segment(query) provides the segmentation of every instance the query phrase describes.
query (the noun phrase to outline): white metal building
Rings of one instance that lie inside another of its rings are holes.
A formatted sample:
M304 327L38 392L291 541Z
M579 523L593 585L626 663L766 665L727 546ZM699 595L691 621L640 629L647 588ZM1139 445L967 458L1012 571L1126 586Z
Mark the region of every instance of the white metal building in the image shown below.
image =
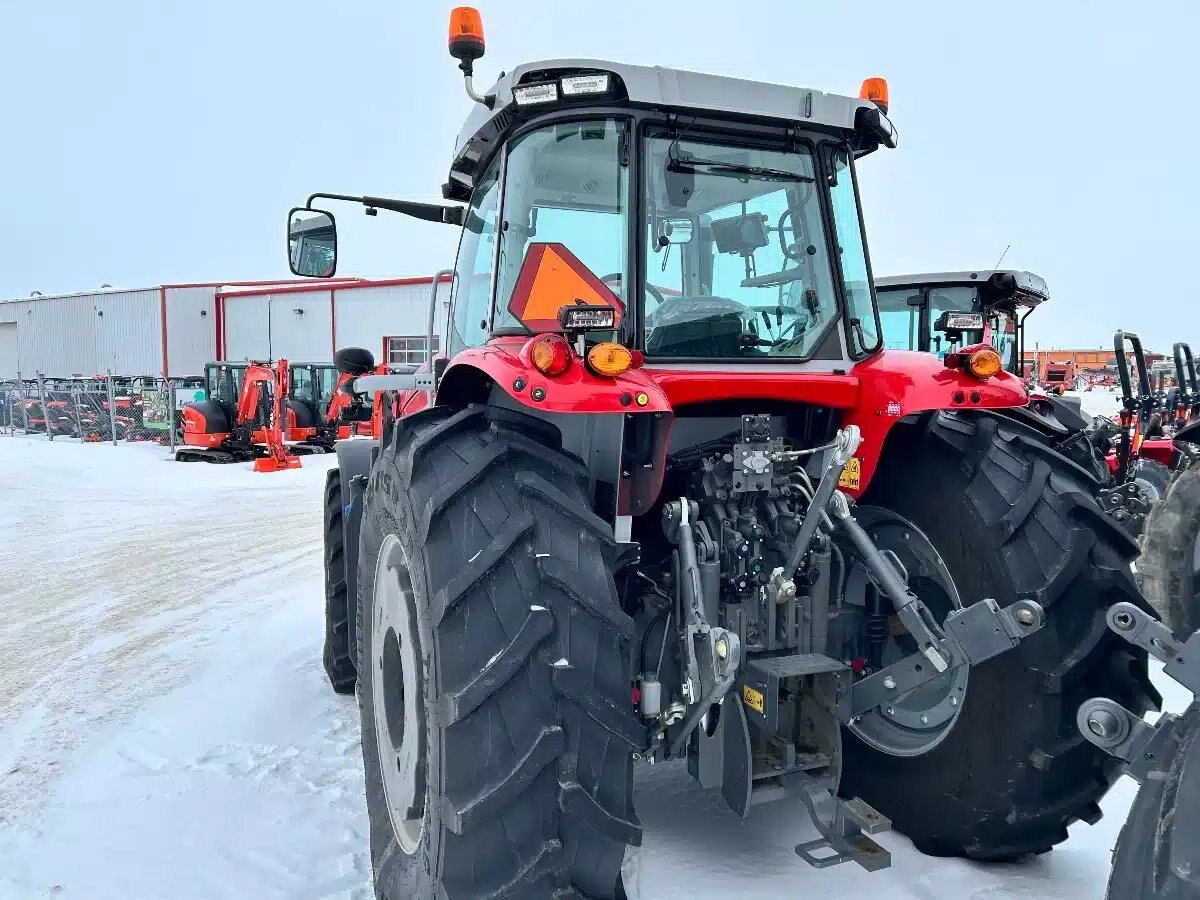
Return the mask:
M0 301L0 378L31 377L38 373L53 377L99 374L111 369L115 375L177 377L202 374L204 363L214 360L275 359L329 360L338 347L362 346L372 350L380 361L405 362L423 360L432 277L379 280L354 279L323 282L248 282L163 285L141 290L114 290ZM445 319L445 306L437 317L439 338ZM442 301L449 302L444 284Z

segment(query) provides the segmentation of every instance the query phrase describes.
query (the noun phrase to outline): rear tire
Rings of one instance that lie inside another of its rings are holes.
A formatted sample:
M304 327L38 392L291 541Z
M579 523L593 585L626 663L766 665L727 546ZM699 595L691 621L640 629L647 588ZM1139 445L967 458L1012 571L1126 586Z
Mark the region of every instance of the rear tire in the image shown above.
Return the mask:
M1080 703L1093 696L1109 696L1139 714L1159 700L1147 677L1146 657L1107 629L1103 614L1114 602L1127 601L1142 605L1128 566L1137 548L1126 532L1102 514L1093 499L1096 480L1045 445L1034 431L988 415L935 413L890 438L886 458L863 502L891 509L923 529L949 569L965 605L989 596L1005 607L1023 598L1038 602L1047 610L1047 625L1014 649L972 670L961 715L941 744L922 756L901 758L875 750L846 730L842 794L861 797L888 817L925 854L999 860L1044 851L1067 838L1067 825L1079 818L1094 823L1101 815L1098 802L1120 772L1115 761L1079 735L1074 719Z
M344 518L340 471L335 468L328 471L324 493L324 574L325 596L325 632L323 654L323 664L334 691L340 694L353 694L357 678L357 671L349 643L349 607L345 574L344 540Z
M1167 765L1167 777L1159 781L1148 781L1142 784L1117 842L1107 894L1108 900L1198 900L1200 896L1200 870L1195 869L1197 820L1200 816L1200 701L1195 701L1174 726L1179 736L1174 757Z
M376 896L389 900L439 898L612 898L618 896L621 864L627 844L640 844L641 829L632 805L632 755L646 738L631 705L633 621L621 610L612 574L616 549L610 528L590 511L584 465L561 450L558 432L537 419L487 407L455 411L437 407L398 422L395 439L381 450L368 485L359 552L362 740ZM422 661L416 674L404 668L405 654ZM387 712L403 700L405 715Z
M1193 466L1179 473L1161 501L1155 505L1147 519L1143 534L1143 553L1137 564L1139 584L1147 600L1167 625L1183 638L1200 628L1200 466Z

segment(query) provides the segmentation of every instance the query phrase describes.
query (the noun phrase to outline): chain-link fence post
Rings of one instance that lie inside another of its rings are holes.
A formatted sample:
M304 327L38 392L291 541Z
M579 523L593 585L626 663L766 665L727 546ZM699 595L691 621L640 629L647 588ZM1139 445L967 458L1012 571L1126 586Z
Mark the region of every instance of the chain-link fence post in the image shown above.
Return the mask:
M80 408L82 401L80 393L79 385L72 383L70 390L71 404L73 412L76 431L76 435L81 442L85 441L85 436L83 428Z
M113 446L117 446L116 407L116 401L112 370L108 369L106 372L106 389L108 401L108 405L109 419Z
M8 381L0 382L0 433L13 433L13 399L15 395L15 389Z
M44 385L43 373L37 371L36 379L39 401L41 408L42 419L48 440L53 441L54 437L54 430L51 419L51 413L47 402Z
M18 370L17 375L16 389L18 393L17 404L21 414L21 427L23 433L28 433L28 411L26 405L26 388L20 372Z

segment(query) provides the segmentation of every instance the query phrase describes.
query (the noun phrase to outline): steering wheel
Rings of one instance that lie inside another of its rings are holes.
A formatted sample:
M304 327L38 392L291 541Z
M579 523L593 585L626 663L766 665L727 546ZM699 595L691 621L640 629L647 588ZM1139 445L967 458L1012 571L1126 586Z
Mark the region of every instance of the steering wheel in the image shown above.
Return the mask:
M655 299L660 305L666 302L666 299L654 286L647 282L644 286L645 291ZM600 281L606 285L614 282L620 283L623 277L621 273L614 273L601 277Z

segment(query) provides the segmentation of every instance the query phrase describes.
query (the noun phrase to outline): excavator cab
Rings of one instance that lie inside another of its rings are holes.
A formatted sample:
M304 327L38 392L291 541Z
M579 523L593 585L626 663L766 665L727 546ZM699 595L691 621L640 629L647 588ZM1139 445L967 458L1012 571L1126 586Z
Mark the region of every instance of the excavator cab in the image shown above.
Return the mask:
M288 398L287 440L329 451L339 436L338 412L339 406L337 389L340 373L333 363L291 363L291 392Z

